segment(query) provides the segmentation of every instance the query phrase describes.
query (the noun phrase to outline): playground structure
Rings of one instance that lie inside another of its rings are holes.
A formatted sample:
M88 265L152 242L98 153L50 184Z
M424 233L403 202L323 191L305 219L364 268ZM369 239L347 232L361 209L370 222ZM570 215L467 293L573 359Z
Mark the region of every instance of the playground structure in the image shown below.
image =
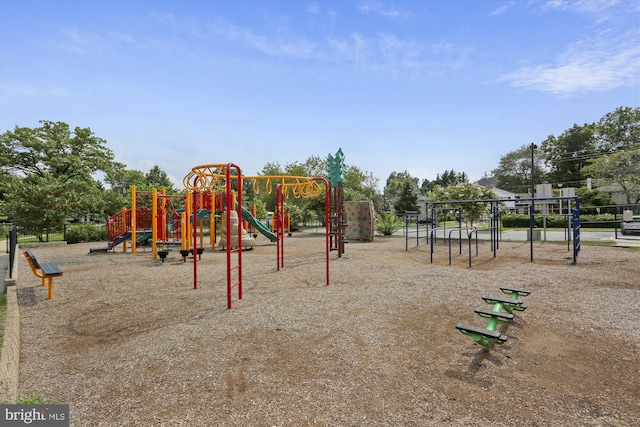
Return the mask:
M284 266L284 231L291 235L289 215L285 212L284 200L288 197L305 198L317 197L325 193L326 285L329 285L329 252L337 249L339 258L344 252L346 220L344 214L344 195L342 185L344 181L344 156L339 149L335 159L329 154L328 175L332 183L331 190L327 179L285 175L281 176L242 176L240 169L236 164L207 164L194 167L182 180L187 192L185 196L167 196L166 191L158 192L156 188L151 191L151 209L142 202L138 206L139 194L132 185L131 208L125 209L107 220L108 247L90 250L110 251L122 243L125 253L127 239L132 241L131 250L134 255L137 248L151 242L153 260L160 257L163 263L170 251L169 245L180 245L180 253L184 262L189 254L194 254L194 289L198 289L197 262L204 250L204 222L208 220L211 249L215 248L216 215L220 217L221 240L218 245L227 252L227 283L228 309L232 304L231 290L238 287L238 299L242 299L242 249L254 247L255 240L242 225L245 221L254 233L259 232L268 237L271 242L276 242L277 252L277 270ZM246 180L252 182L253 194L259 194L262 183L268 195L276 188L276 207L271 228L259 221L242 204L243 184ZM175 209L171 197L181 198L184 205L184 210Z
M189 199L198 200L201 194L206 194L218 192L224 194L225 211L222 220L224 224L228 224L225 243L226 255L227 309L232 308L232 292L233 288L238 288L238 299L242 299L242 248L235 245L232 239L233 235L242 236L243 230L241 222L237 220L237 226L234 225L231 212L235 211L237 217L244 217L245 210L242 205L243 181L252 179L255 195L260 191L259 183L264 180L266 192L270 193L276 185L276 210L273 220L274 235L277 245L277 270L284 266L284 244L285 222L284 201L285 197L317 197L323 193L323 187L319 184L324 183L325 201L325 223L328 225L330 197L328 181L324 178L315 178L295 176L242 176L240 168L232 163L227 164L211 164L196 166L184 177L183 184L190 194ZM325 226L326 266L326 285L329 285L329 229ZM197 289L198 280L197 269L197 259L194 255L193 265L194 289ZM198 251L197 239L191 239L194 254ZM193 220L193 235L195 237L197 224Z
M231 209L230 210L230 223L221 225L221 229L220 233L221 238L219 244L222 249L225 249L227 245L227 230L229 230L232 247L240 247L244 249L252 249L256 242L256 239L250 235L244 227L238 227L240 221L236 211ZM241 234L237 234L237 229L241 229Z
M174 195L167 195L166 190L138 191L136 186L131 186L131 208L126 209L107 219L105 227L107 232L108 246L104 248L97 248L90 251L109 251L122 244L124 253L127 251L127 240L133 241L131 249L134 254L139 246L144 248L150 240L153 248L154 259L157 255L157 245L161 244L163 246L181 244L184 233L184 212L174 207L174 200L179 200L184 204L186 196ZM143 195L151 195L151 208L145 205Z
M409 250L410 235L415 235L416 248L423 241L429 245L430 253L430 260L432 264L439 233L443 240L448 241L449 265L452 260L452 243L457 234L458 246L458 255L462 255L463 241L466 240L468 248L468 267L472 266L473 243L475 242L475 256L478 256L478 232L489 233L490 247L494 258L496 258L501 236L501 223L500 218L504 212L500 206L506 201L498 199L490 199L486 200L458 200L438 202L426 202L426 229L418 227L419 212L406 212L405 217L405 250ZM565 215L566 221L567 252L573 249L573 263L577 264L577 258L580 251L580 201L578 197L566 197L534 198L522 198L518 201L531 203L528 212L530 218L529 223L528 234L530 261L534 262L534 249L533 242L540 233L540 229L534 227L535 219L534 206L557 202L561 203L565 201L569 213ZM477 204L479 203L488 204L488 227L469 227L463 226L462 206L468 204ZM446 221L446 215L455 215L457 226L447 226ZM445 217L444 225L439 228L438 223L440 217ZM415 229L410 229L410 225L415 221Z
M131 208L126 208L117 214L107 219L106 227L108 238L108 246L104 248L92 249L92 251L109 250L122 243L124 252L127 252L127 243L135 235L135 245L132 244L132 253L136 253L138 246L143 248L150 241L153 252L153 258L166 258L166 252L173 246L180 246L182 251L190 248L189 241L199 236L201 249L204 245L204 228L205 222L209 231L210 247L215 248L217 227L216 220L224 212L225 206L224 193L200 192L196 198L183 195L167 195L166 190L138 191L135 186L131 186ZM242 207L242 218L246 225L266 236L270 241L275 242L275 234L266 226L252 215L250 211ZM242 248L251 248L256 241L247 237L247 232L243 229ZM199 231L192 234L189 225L193 223L194 211ZM146 206L142 196L151 195L151 208ZM225 222L221 222L220 233L224 243ZM177 198L184 206L178 209L173 204ZM235 198L231 201L235 205Z
M483 296L482 299L488 304L493 305L492 310L480 309L475 309L475 313L481 317L488 319L486 328L479 327L462 323L457 323L456 328L464 335L470 336L474 341L482 346L484 351L488 351L491 344L497 344L501 345L507 341L508 337L500 332L496 330L499 323L508 323L513 321L514 317L513 312L527 310L520 297L527 296L532 292L528 290L502 287L500 289L503 293L511 295L507 298L498 296Z

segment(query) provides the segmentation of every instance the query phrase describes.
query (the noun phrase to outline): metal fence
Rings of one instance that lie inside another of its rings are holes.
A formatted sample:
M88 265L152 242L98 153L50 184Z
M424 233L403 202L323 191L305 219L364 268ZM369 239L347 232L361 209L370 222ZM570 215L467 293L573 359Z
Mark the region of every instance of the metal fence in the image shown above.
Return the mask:
M9 232L15 227L16 233L17 244L26 243L40 243L61 241L65 240L66 225L62 225L57 227L49 227L38 230L25 230L10 223L0 223L0 236L6 237L9 241Z
M1 237L6 237L5 241L6 251L9 255L9 278L12 278L17 242L17 229L15 225L11 224L0 224L2 232Z

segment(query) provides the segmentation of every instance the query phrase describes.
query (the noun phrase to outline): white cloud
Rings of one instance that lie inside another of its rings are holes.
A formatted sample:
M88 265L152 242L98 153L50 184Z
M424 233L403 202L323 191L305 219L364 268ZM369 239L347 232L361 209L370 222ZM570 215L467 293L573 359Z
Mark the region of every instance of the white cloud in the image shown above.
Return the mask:
M358 10L363 13L372 13L391 18L408 18L410 15L410 13L405 11L400 10L392 6L385 5L382 1L376 0L363 0L358 6Z
M516 4L516 0L511 0L500 7L496 9L489 14L489 16L497 16L501 15L505 13Z
M250 29L238 26L222 20L217 20L216 23L210 26L210 30L215 34L229 40L242 42L250 48L255 49L266 54L273 55L283 55L293 57L308 57L313 56L316 48L316 44L303 38L289 37L283 36L276 39L266 37L256 33Z
M512 86L558 94L567 94L579 92L596 92L640 84L640 39L638 30L620 37L612 37L606 30L592 38L574 43L563 53L558 57L554 64L543 64L525 67L503 76L498 80L510 82Z
M621 3L621 0L576 0L572 1L566 0L550 0L542 3L542 10L558 10L562 11L567 10L573 10L582 13L595 14L600 13Z

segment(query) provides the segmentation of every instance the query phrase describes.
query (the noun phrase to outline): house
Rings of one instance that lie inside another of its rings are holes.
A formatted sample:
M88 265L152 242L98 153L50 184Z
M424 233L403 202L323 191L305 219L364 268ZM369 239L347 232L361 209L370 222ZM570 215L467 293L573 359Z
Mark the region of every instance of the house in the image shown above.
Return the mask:
M497 199L503 201L503 208L511 212L516 212L519 207L521 211L523 207L517 206L517 199L520 199L520 197L529 197L528 195L524 196L514 193L502 189L496 188L497 178L493 177L483 177L475 183L476 185L491 188Z
M503 202L503 208L509 210L511 213L517 209L516 201L521 197L515 193L500 189L496 188L491 189L496 196L496 197Z

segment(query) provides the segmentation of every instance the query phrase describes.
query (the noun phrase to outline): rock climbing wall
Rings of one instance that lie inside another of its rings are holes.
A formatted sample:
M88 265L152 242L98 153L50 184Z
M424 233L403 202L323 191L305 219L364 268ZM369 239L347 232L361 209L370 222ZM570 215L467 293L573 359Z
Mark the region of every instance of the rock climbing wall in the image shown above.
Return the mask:
M355 202L345 201L345 214L348 225L345 236L346 240L372 241L375 233L375 217L373 205L370 201L359 201Z

